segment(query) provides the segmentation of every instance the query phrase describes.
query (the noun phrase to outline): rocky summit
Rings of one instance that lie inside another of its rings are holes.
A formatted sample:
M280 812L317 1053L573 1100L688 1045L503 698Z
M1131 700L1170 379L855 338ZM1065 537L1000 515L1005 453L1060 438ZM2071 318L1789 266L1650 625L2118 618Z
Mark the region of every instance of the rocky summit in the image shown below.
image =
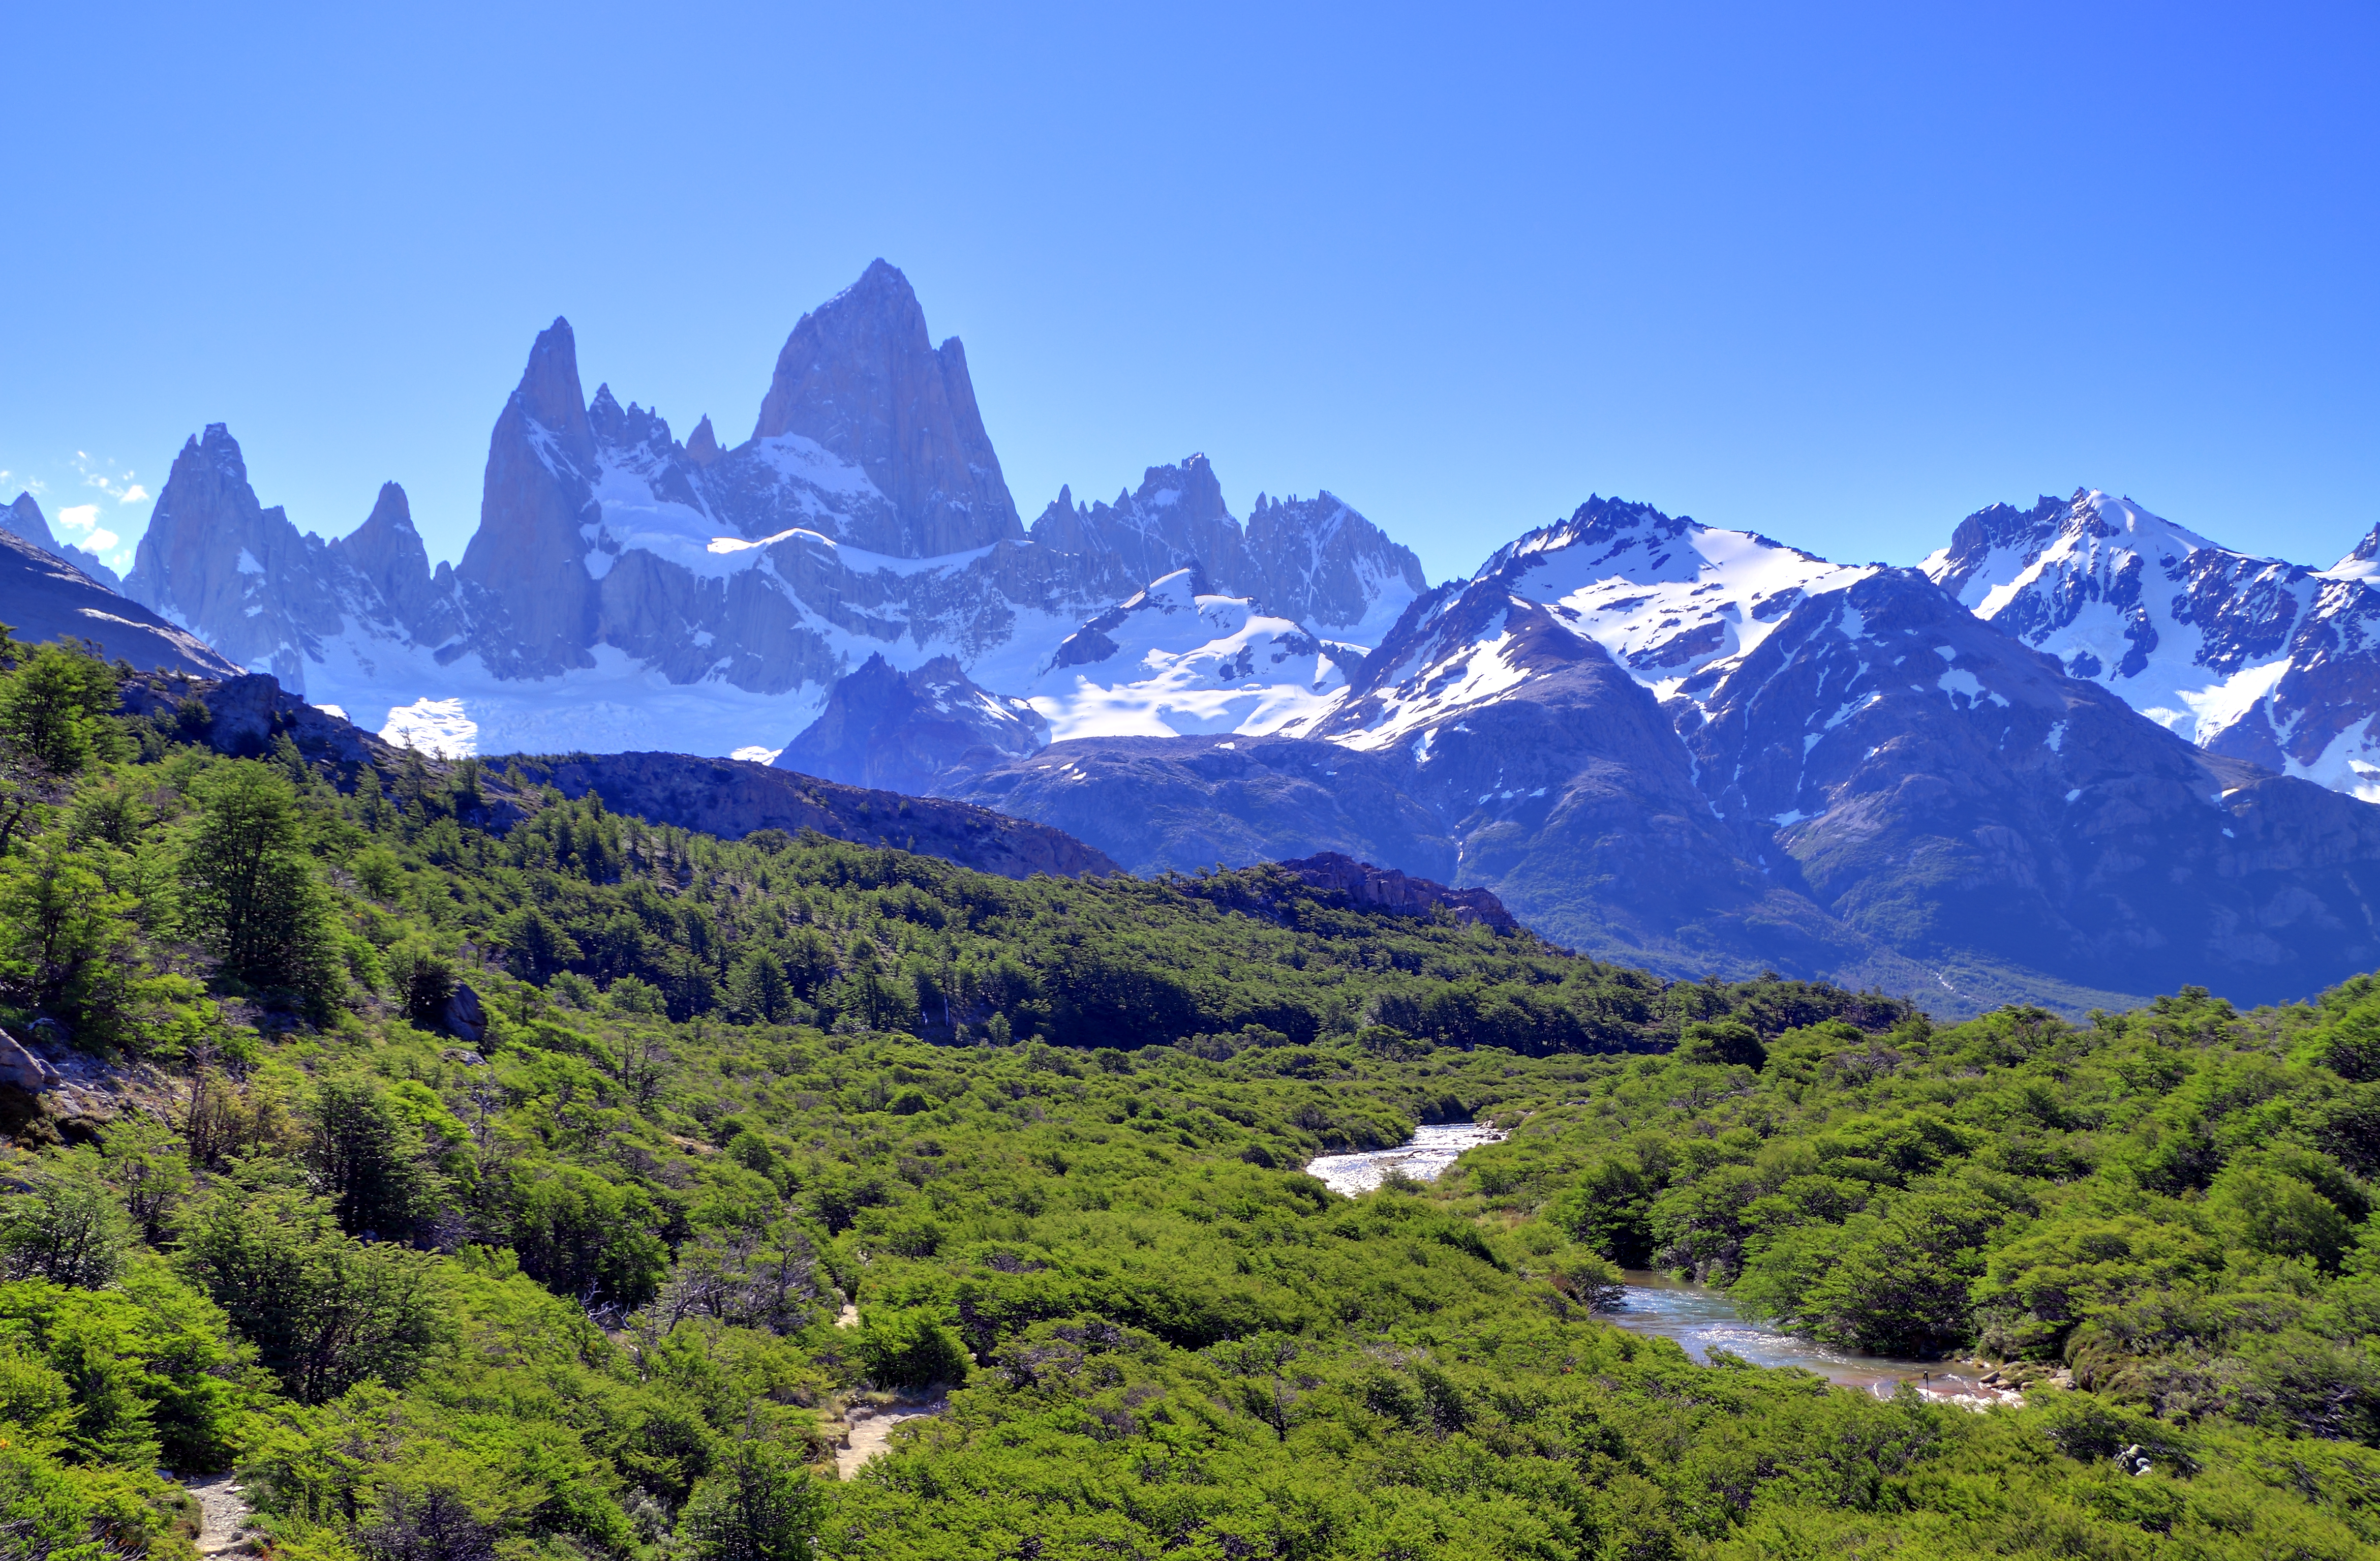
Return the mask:
M126 591L189 627L235 660L395 733L425 733L449 752L656 748L766 756L820 714L836 680L878 659L905 673L947 657L980 686L1019 695L1081 626L1169 573L1196 564L1221 592L1259 604L1289 631L1346 643L1357 658L1426 586L1416 559L1338 498L1260 499L1247 525L1231 514L1204 457L1154 468L1111 505L1076 505L1068 492L1023 528L983 423L959 339L932 343L919 302L900 271L880 261L854 287L799 320L781 351L748 441L722 450L707 415L682 444L658 411L582 385L577 335L565 319L542 330L491 435L479 526L457 567L431 569L396 490L349 537L325 543L260 503L230 432L212 424L177 459Z
M1923 567L1977 614L2057 660L2074 677L2098 682L2149 716L2202 746L2380 801L2380 734L2372 729L2380 694L2380 530L2326 570L2227 549L2124 498L2083 489L2064 501L2044 496L2027 510L1999 504L1970 515Z

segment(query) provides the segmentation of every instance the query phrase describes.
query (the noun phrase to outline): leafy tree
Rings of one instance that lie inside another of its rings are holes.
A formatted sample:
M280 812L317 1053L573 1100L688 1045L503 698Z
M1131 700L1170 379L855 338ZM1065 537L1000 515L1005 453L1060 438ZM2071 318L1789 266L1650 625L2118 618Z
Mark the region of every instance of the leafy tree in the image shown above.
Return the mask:
M80 1288L103 1288L114 1283L123 1267L129 1233L124 1213L98 1175L97 1158L87 1152L40 1166L26 1177L26 1190L0 1204L0 1270L12 1279L32 1278Z
M431 1258L384 1243L362 1244L338 1230L325 1201L285 1187L221 1189L193 1211L176 1262L222 1308L293 1400L319 1405L371 1378L400 1387L413 1376L449 1332Z
M698 1485L679 1522L678 1533L688 1553L699 1561L807 1561L812 1553L812 1538L826 1508L824 1497L798 1456L774 1444L749 1438L734 1443L726 1449L719 1469Z
M334 993L339 978L328 921L329 909L304 846L296 798L287 777L270 765L237 760L213 766L190 782L199 811L186 842L180 866L186 913L192 926L220 957L225 973L253 988L290 991L320 1002Z
M327 1195L341 1227L353 1235L407 1236L433 1213L440 1181L426 1163L427 1153L420 1132L395 1108L386 1091L368 1078L351 1076L325 1080L319 1088L311 1112L307 1158L318 1190Z

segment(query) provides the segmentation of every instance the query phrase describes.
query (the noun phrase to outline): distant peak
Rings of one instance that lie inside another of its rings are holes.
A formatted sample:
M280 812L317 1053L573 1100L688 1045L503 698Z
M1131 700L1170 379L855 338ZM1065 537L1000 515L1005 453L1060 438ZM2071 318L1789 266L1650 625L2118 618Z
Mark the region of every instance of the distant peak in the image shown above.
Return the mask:
M399 483L390 481L384 482L380 489L372 510L365 522L366 526L381 525L409 530L414 529L410 515L408 496Z
M576 356L575 336L566 319L558 315L551 326L538 334L515 396L525 414L542 426L577 441L587 438L587 415Z
M716 460L722 453L710 419L706 413L700 419L687 439L686 450L688 458L699 467L707 467Z

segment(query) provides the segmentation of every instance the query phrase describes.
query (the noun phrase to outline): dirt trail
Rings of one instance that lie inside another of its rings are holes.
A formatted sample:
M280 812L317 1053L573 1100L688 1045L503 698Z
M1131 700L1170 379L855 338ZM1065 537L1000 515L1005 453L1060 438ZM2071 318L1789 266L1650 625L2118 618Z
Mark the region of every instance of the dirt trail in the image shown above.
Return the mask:
M844 1481L853 1477L863 1464L886 1448L892 1429L902 1421L941 1414L947 1407L947 1397L940 1396L921 1401L899 1401L879 1408L854 1406L847 1417L848 1433L834 1451L838 1476Z
M194 1543L200 1556L219 1556L240 1548L251 1510L230 1473L184 1482L201 1507L203 1526Z

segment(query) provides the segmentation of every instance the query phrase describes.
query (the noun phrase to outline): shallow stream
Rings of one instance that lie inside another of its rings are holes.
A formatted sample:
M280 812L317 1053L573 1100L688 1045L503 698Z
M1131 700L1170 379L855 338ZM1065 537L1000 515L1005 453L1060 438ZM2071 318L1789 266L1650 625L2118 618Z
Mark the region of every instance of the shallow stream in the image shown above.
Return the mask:
M1717 1349L1758 1365L1801 1367L1838 1383L1888 1398L1903 1381L1931 1397L1973 1408L2022 1401L2018 1395L1980 1383L1975 1370L1959 1362L1896 1360L1836 1349L1744 1320L1726 1292L1651 1271L1627 1271L1621 1305L1605 1314L1613 1323L1640 1335L1674 1339L1694 1360L1706 1363ZM1481 1124L1422 1126L1408 1142L1391 1149L1318 1157L1305 1168L1333 1190L1353 1197L1376 1189L1392 1169L1420 1181L1435 1180L1465 1150L1502 1140L1504 1133Z

